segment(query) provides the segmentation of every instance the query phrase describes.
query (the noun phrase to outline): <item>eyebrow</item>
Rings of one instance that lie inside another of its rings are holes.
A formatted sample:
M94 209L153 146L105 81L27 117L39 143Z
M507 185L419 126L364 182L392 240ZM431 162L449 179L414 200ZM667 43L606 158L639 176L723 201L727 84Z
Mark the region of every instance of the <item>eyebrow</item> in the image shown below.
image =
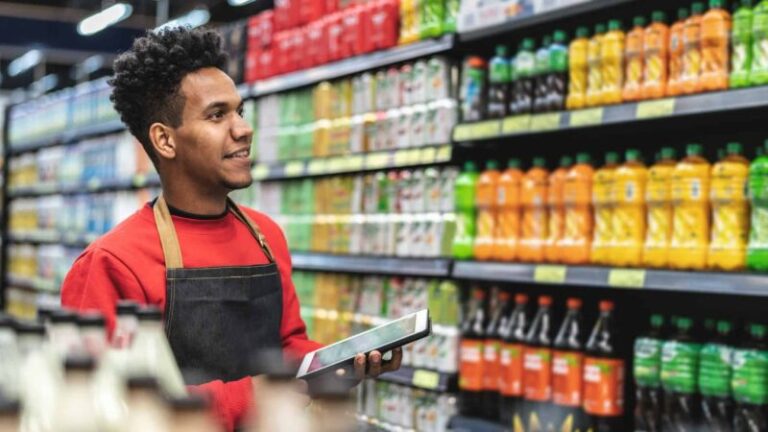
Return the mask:
M225 109L229 107L229 103L222 101L218 101L208 104L204 110L206 112L216 108L223 108ZM237 104L237 109L239 109L244 106L244 101L240 100L238 106Z

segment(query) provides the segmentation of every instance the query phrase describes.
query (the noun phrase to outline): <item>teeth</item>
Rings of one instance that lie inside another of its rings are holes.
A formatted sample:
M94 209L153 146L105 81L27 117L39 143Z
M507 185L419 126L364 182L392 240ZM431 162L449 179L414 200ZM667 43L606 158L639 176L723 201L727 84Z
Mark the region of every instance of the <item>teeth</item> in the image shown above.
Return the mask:
M243 150L232 154L231 157L236 158L242 157L246 157L249 155L249 151L247 150Z

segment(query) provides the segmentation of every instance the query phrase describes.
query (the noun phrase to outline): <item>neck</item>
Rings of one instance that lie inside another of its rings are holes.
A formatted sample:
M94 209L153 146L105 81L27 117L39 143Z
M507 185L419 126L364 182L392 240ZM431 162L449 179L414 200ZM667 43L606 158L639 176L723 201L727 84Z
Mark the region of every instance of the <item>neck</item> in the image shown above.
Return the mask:
M197 185L191 185L187 187L176 182L162 179L163 191L163 195L168 205L183 212L203 216L211 216L220 215L226 211L227 207L227 193L224 191L217 191L205 190Z

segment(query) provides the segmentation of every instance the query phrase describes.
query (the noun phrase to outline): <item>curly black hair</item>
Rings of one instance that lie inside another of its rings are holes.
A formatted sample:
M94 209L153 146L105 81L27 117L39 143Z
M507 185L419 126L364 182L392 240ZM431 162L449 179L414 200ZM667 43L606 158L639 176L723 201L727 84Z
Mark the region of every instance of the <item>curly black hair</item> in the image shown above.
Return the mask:
M114 76L109 82L113 89L110 98L115 109L132 134L140 141L152 160L156 164L157 158L149 137L149 127L156 122L161 122L172 127L180 127L185 100L180 91L181 80L188 74L203 68L214 67L224 70L228 56L221 49L221 37L216 31L207 29L191 29L184 27L174 27L155 33L150 31L144 36L136 39L130 49L118 57L113 64Z

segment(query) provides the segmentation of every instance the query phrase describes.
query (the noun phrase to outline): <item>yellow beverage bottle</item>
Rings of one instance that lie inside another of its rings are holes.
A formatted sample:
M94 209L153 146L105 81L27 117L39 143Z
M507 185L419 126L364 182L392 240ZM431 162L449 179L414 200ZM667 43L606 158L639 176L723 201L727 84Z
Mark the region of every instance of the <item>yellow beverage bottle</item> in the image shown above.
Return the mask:
M708 263L710 268L730 271L742 269L745 265L747 244L749 232L749 202L745 193L749 170L749 161L742 156L742 147L740 143L727 143L726 156L713 166L712 171L711 198L712 214L712 231L708 257Z
M621 23L618 19L609 21L609 29L602 41L601 46L601 54L602 76L603 83L602 92L602 102L605 104L617 104L622 102L623 98L624 72L624 57L625 35L621 27Z
M577 156L577 162L569 171L567 176L564 190L565 218L565 230L560 248L561 261L568 264L586 264L590 263L591 243L593 235L593 218L591 198L594 175L594 169L590 162L590 155L580 152Z
M614 246L611 264L618 266L628 266L633 267L640 266L642 262L642 255L645 232L645 193L648 174L647 170L641 159L639 151L633 149L627 150L625 163L616 170L615 175L614 187L616 202L613 214L613 234Z
M605 156L605 165L597 170L593 178L592 202L594 209L594 231L591 249L591 262L595 264L606 265L608 263L611 252L611 246L613 242L613 212L614 202L613 185L615 172L618 166L618 154L615 152L608 152Z
M709 162L702 157L702 146L698 144L689 144L686 150L687 157L679 162L674 168L672 178L673 218L673 229L670 248L669 267L679 269L704 269L707 264L707 255L710 232L709 209L709 193L711 168Z
M565 216L564 193L565 184L569 169L572 164L572 159L567 156L563 156L560 160L559 167L550 173L548 180L547 195L548 221L548 237L544 247L544 259L548 262L560 262L562 257L560 248L564 233L565 227Z
M587 49L588 77L586 95L586 106L595 106L603 104L602 94L603 86L601 54L602 50L602 42L605 34L606 28L604 24L598 24L595 28L595 34L589 41Z
M644 78L643 70L644 64L644 56L645 18L641 16L638 16L633 19L633 27L626 37L625 51L624 55L625 59L625 73L624 77L623 98L626 101L638 101L641 97Z
M667 267L669 258L669 247L672 233L673 205L671 191L671 181L673 171L676 165L674 148L665 147L661 150L657 162L650 168L646 192L646 205L647 209L646 224L646 231L643 255L643 265L650 267Z
M576 32L576 38L571 43L569 47L568 57L569 61L569 85L566 106L569 109L579 109L586 107L586 100L589 68L588 59L588 53L589 41L588 37L589 31L587 27L579 27Z

